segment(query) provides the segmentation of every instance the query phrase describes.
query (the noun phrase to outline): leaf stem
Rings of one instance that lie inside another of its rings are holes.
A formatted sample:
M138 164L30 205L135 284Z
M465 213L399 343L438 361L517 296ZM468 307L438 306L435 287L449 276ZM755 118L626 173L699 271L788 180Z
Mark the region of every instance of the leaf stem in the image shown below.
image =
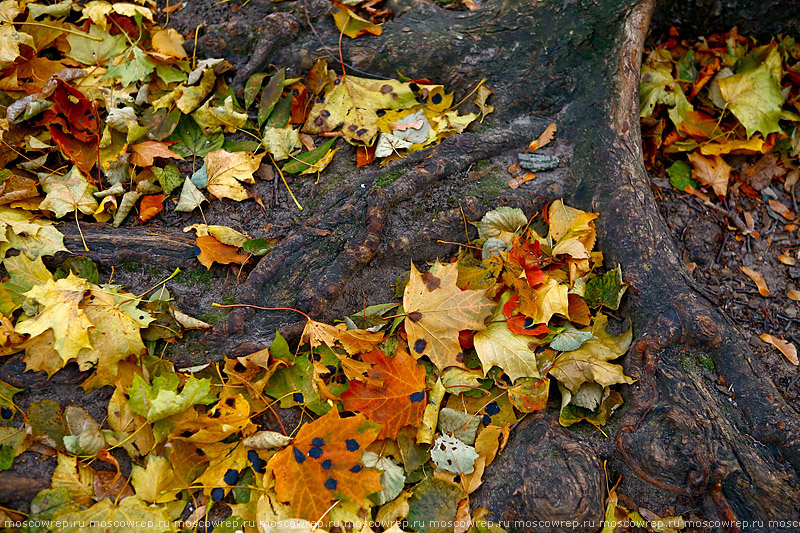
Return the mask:
M56 26L51 26L43 23L37 22L14 22L11 24L16 24L34 26L42 27L54 30L60 31L77 35L81 37L96 41L102 41L102 38L92 36L83 32L80 32L75 30L71 30L67 28L60 28Z

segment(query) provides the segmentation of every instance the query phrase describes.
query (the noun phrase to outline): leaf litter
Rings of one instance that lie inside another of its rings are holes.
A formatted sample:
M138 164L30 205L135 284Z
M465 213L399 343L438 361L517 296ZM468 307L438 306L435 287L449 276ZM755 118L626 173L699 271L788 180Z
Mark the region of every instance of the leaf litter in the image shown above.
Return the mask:
M645 162L654 177L657 196L691 202L696 210L716 220L726 234L718 244L714 265L720 263L720 271L711 271L707 260L697 262L698 254L689 252L684 261L693 274L709 280L710 296L718 298L732 271L738 273L739 287L731 287L734 299L738 291L757 295L766 300L761 304L753 302L740 310L739 304L731 304L735 318L752 325L751 344L763 346L757 339L774 339L792 353L800 339L792 333L797 310L790 297L800 276L796 267L798 259L797 191L800 124L797 103L800 92L800 77L797 72L800 47L792 37L780 35L762 43L741 34L736 29L691 41L682 39L674 27L662 42L646 51L642 66L640 111ZM733 248L738 250L725 261L719 261ZM764 307L757 317L752 313L754 307ZM789 388L798 384L796 379L786 381Z
M35 401L24 414L13 399L21 390L0 381L0 468L7 469L25 450L48 448L59 462L50 485L33 500L30 519L77 521L157 521L171 531L189 503L195 521L215 507L231 509L223 526L252 532L258 520L299 520L329 528L381 517L407 521L422 531L428 521L479 518L487 511L469 508L469 495L480 486L484 468L503 450L514 425L524 414L547 408L553 378L561 393L560 423L603 425L622 401L616 386L633 382L614 361L627 352L632 331L609 334L604 309L616 310L626 289L620 269L604 271L602 254L594 249L596 216L555 202L543 213L551 225L540 235L519 209L498 208L478 221L479 238L465 246L457 258L425 268L413 264L401 303L373 306L332 326L310 320L296 351L278 334L269 350L184 370L155 355L155 348L178 341L187 330L211 327L176 308L165 282L138 296L100 278L92 260L76 257L69 269L50 272L41 259L63 249L63 237L46 217L88 219L121 225L133 210L144 225L166 208L191 213L207 201L246 201L253 197L247 187L268 157L280 173L320 173L343 141L390 161L438 143L468 127L479 115L458 113L444 87L425 80L373 80L333 72L320 60L305 79L286 79L283 71L255 74L248 82L243 105L220 76L231 67L223 60L200 60L193 69L179 33L155 26L153 3L112 3L101 0L63 8L5 1L0 68L9 100L0 130L12 136L25 129L28 140L19 154L3 153L1 222L6 229L0 249L9 278L0 285L0 355L21 354L27 368L52 374L72 362L89 374L82 384L86 391L113 386L104 421L79 408ZM269 252L273 243L221 226L192 224L202 265L240 263ZM355 34L374 33L386 16L370 2L336 4L344 33L356 21ZM253 421L276 404L301 407L314 415L292 431L268 432ZM482 120L495 109L487 101L493 93L480 81L474 98ZM134 465L128 482L109 450L123 448ZM44 21L54 33L46 38L20 23L28 15ZM225 135L244 130L259 142L232 144ZM552 125L528 150L547 145L556 130ZM95 460L112 465L115 473L94 467ZM20 518L11 510L0 510L1 517ZM332 137L319 143L309 133ZM247 114L256 106L256 122Z

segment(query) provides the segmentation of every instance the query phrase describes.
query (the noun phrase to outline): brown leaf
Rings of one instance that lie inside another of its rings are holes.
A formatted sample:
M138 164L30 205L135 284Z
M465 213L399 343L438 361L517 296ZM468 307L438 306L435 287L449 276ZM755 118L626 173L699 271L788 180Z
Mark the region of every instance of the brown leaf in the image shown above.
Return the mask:
M528 151L534 151L538 149L543 147L551 142L557 130L557 127L555 123L550 123L546 128L542 134L535 140L530 143L529 142Z
M770 199L768 202L769 207L774 211L786 219L790 221L794 220L796 216L789 208L782 203L776 200Z
M36 185L36 181L26 177L19 176L12 174L5 179L0 187L0 206L17 201L38 196L38 191Z
M798 291L794 289L791 289L787 291L787 298L794 301L800 301L800 291Z
M755 189L759 191L770 185L773 179L782 177L787 173L787 169L779 165L779 159L773 154L767 154L754 163L746 163L742 166L741 177L750 185Z
M758 289L759 294L765 297L770 295L771 293L766 284L764 277L758 272L748 267L740 266L740 270L748 276L756 285Z
M721 156L713 156L708 158L694 152L687 156L693 167L692 177L702 184L711 186L714 191L718 196L723 197L726 195L730 176L731 168Z
M775 337L766 333L762 333L759 338L763 341L770 344L776 348L785 356L788 361L794 365L800 364L797 354L797 349L792 343Z
M197 237L195 244L200 251L197 255L199 261L210 270L211 266L214 262L222 264L228 264L233 263L242 264L247 260L249 256L244 254L239 254L237 247L224 244L220 242L211 235Z

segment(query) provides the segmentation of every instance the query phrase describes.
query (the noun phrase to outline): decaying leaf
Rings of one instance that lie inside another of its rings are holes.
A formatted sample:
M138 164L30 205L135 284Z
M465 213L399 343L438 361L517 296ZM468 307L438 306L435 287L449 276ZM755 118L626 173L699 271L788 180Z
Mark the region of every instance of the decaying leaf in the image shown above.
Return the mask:
M465 329L480 330L485 328L484 320L488 317L494 305L485 295L484 291L476 290L461 291L456 284L458 273L457 265L436 263L428 273L421 274L412 262L410 280L404 292L403 303L406 313L405 326L412 355L418 358L425 355L441 370L449 366L463 366L463 354L458 341L458 332Z
M254 155L248 152L228 152L224 150L216 150L205 156L205 162L207 166L207 188L210 193L219 198L229 198L236 201L241 201L248 198L248 194L241 183L255 183L253 175L260 165L264 154Z
M289 503L297 517L315 521L323 517L334 500L340 499L364 505L368 495L381 490L379 471L362 466L361 456L366 447L374 441L380 431L379 426L367 420L362 414L341 419L336 409L332 410L314 422L303 424L291 445L272 457L268 464L275 476L276 484L275 489L279 500Z

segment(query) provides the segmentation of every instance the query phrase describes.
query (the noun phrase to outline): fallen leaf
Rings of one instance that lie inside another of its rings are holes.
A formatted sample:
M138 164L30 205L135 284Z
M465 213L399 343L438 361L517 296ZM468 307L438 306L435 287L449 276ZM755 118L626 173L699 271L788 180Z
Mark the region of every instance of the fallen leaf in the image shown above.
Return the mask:
M378 133L378 110L402 110L410 108L417 104L415 95L408 84L393 80L375 80L348 75L336 76L322 97L316 99L303 128L304 133L317 134L338 131L352 143L367 146L371 146Z
M740 270L748 276L756 285L758 289L759 294L765 297L770 295L771 293L767 286L766 282L763 276L758 272L753 269L743 266L739 266Z
M487 103L488 98L494 93L484 85L481 85L478 89L474 101L481 113L481 117L480 122L482 123L487 114L494 113L495 108Z
M714 156L707 158L695 152L691 152L687 156L693 167L692 177L701 184L711 186L715 193L720 197L724 197L727 193L727 189L730 177L731 168L721 156Z
M766 333L762 333L759 337L762 341L769 343L779 350L791 364L796 365L800 364L798 358L796 346L792 343L778 338Z
M421 419L426 404L424 367L413 358L404 347L399 347L391 358L378 348L361 355L362 360L370 365L368 375L382 385L374 386L358 381L352 381L348 390L340 396L342 403L346 410L364 413L368 419L383 426L377 439L396 438L398 431L405 426L417 426Z
M535 140L528 144L528 151L534 151L550 143L554 137L554 136L557 131L557 127L555 123L550 123L545 129L541 135Z
M730 110L739 120L746 129L748 138L758 131L765 135L774 132L781 132L779 122L783 99L779 82L773 78L768 65L764 63L757 68L727 77L719 80L719 89ZM774 52L779 53L775 47Z
M138 497L150 503L166 503L175 500L179 492L184 488L181 483L176 477L169 461L165 456L149 455L145 466L132 465L131 482Z
M155 157L183 159L182 156L172 151L169 147L171 143L163 141L145 141L129 147L132 153L131 163L138 166L145 167L153 166Z
M790 210L787 206L777 200L769 199L768 204L771 209L789 221L793 221L796 217L795 213Z
M239 264L243 264L249 259L248 255L238 253L238 247L224 244L211 235L201 236L196 238L195 244L197 248L197 256L200 263L210 270L213 263L228 264L234 263Z
M333 0L334 10L332 13L336 26L341 33L351 38L355 38L366 34L370 34L378 36L382 34L382 27L367 20L354 13L347 5Z
M474 470L474 465L475 461L479 456L473 447L465 444L458 439L447 435L440 435L436 440L431 450L431 458L436 466L437 470L458 474L471 474Z
M279 500L290 504L296 517L316 521L323 517L334 500L343 500L365 506L367 496L382 489L379 471L362 467L361 459L362 453L376 438L380 431L379 426L369 421L361 414L341 419L336 409L331 409L327 414L316 420L302 425L293 442L283 450L274 455L267 465L275 475L275 491Z
M178 31L172 28L155 31L151 37L154 50L165 55L181 59L186 58L187 54L183 46L184 38Z
M83 309L79 308L79 304L90 287L85 280L70 273L69 277L55 281L49 280L40 285L36 285L26 292L25 296L39 305L41 310L30 319L17 324L15 328L16 333L29 335L36 337L51 329L55 337L54 348L61 358L62 366L76 357L83 348L91 348L88 331L93 325Z
M54 174L49 175L41 184L42 188L47 194L45 198L39 205L40 209L52 211L56 217L60 218L71 212L79 211L85 214L93 214L99 206L93 194L99 191L80 171L77 166L73 166L71 170L65 175L61 176Z
M796 301L800 301L800 291L798 291L794 289L789 289L787 292L787 297L791 300Z
M463 366L463 354L458 341L459 331L466 329L476 331L486 329L485 321L495 304L485 296L485 292L480 290L470 290L462 291L457 287L458 265L454 263L444 265L438 262L425 274L420 273L412 262L410 280L404 291L403 304L407 314L404 322L412 354L417 358L426 355L440 370L450 366Z
M191 212L203 203L206 199L205 197L194 184L189 177L185 177L184 183L179 200L175 208L175 211L182 212Z
M159 194L157 195L150 195L142 197L140 204L139 219L139 223L144 223L153 218L163 210L163 206L164 194Z
M229 198L236 201L242 201L249 197L247 192L241 183L256 183L252 175L258 168L264 155L263 153L255 155L249 152L237 152L231 153L224 150L216 150L205 156L205 162L207 166L207 188L210 193L219 198Z
M522 185L532 180L536 177L536 174L531 172L525 172L519 174L508 181L508 186L513 190L517 189Z

